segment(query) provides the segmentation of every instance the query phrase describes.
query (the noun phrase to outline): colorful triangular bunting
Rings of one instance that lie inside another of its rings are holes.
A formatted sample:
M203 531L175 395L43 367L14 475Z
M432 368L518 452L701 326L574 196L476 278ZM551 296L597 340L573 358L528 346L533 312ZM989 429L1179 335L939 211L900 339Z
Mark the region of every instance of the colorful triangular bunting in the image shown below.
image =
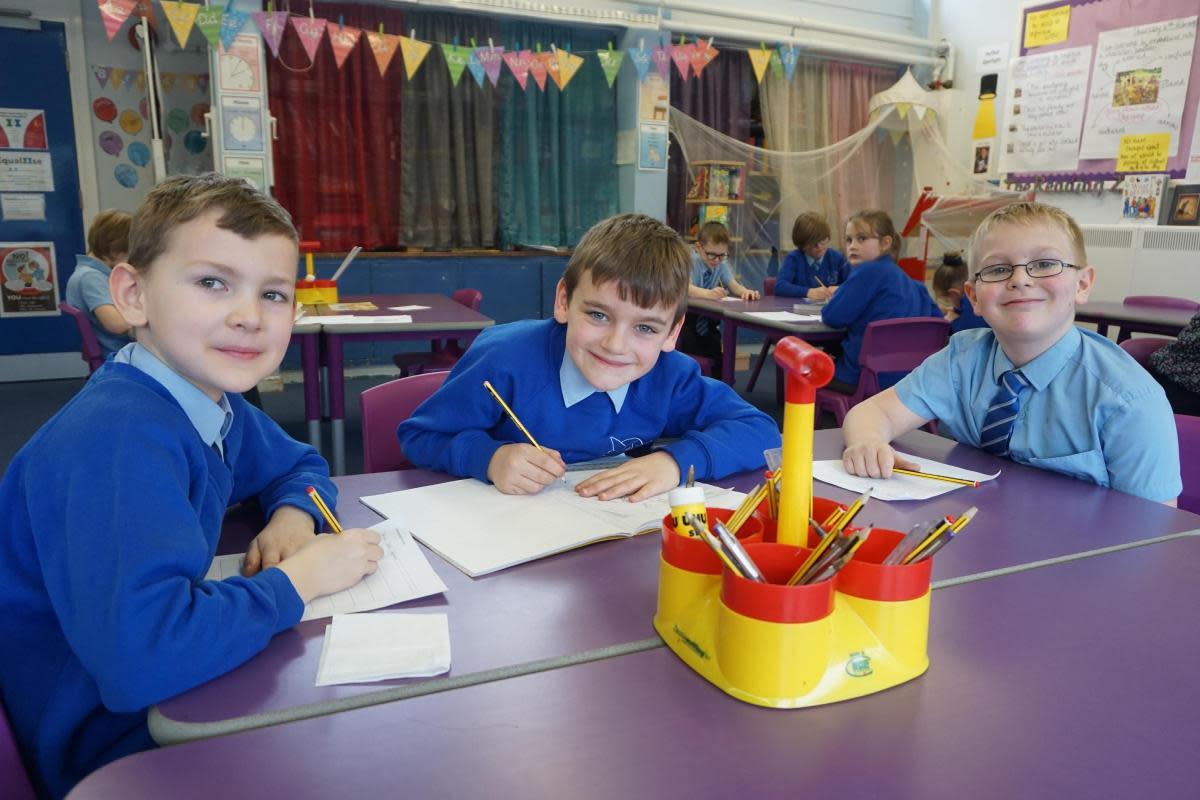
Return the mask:
M514 50L503 53L502 57L522 89L526 89L528 76L533 60L533 53L529 50Z
M290 19L290 23L298 36L305 51L311 61L315 60L315 54L325 31L327 20L320 18L295 16Z
M765 75L766 70L771 58L772 52L763 46L757 49L751 48L747 52L752 64L757 81L761 83Z
M407 77L410 81L432 48L431 44L415 39L415 30L412 37L400 36L400 47Z
M596 53L609 87L613 86L614 82L624 58L624 51L614 50L611 42L609 42L607 50L601 50Z
M399 46L400 36L381 32L371 32L367 31L366 35L377 65L381 77L385 76L390 63L394 57Z
M497 86L504 62L503 58L504 48L495 46L489 43L487 47L477 47L475 54L477 59L482 66L485 74L493 86Z
M234 38L239 34L249 17L248 13L237 10L227 6L221 21L220 34L220 40L223 48L227 50L232 46Z
M559 49L556 51L558 72L560 79L559 85L560 89L564 89L578 71L584 62L583 58L575 55L565 50Z
M173 32L181 48L185 47L198 13L202 7L199 3L185 2L181 0L161 0L162 9Z
M132 13L137 5L137 0L97 0L98 6L105 28L108 40L112 41L115 35Z
M220 34L224 13L223 6L204 6L197 13L196 24L212 48L218 48L220 41Z
M472 48L455 44L439 43L451 77L453 86L457 86L471 56Z
M251 15L260 31L273 56L278 57L278 48L290 14L286 11L254 11Z
M336 66L341 69L346 59L357 43L362 33L361 29L339 24L337 27L327 26L327 29L334 54Z

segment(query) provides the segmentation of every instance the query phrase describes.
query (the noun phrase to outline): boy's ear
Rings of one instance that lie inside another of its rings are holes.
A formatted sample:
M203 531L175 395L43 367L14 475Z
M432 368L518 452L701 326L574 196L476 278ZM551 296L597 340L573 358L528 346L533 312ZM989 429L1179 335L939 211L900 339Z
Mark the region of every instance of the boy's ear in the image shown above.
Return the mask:
M561 324L566 324L568 319L568 315L569 301L564 280L560 278L555 291L554 318Z
M977 308L977 303L975 293L975 286L973 281L965 281L962 287L963 292L965 293L973 308Z
M1082 304L1086 302L1095 283L1096 274L1093 266L1088 265L1078 270L1078 281L1075 298L1076 304Z
M142 285L143 276L128 263L122 262L112 266L109 279L109 288L113 303L121 315L133 328L144 327L147 323Z
M661 352L672 352L676 347L678 338L681 332L682 327L687 317L681 317L679 321L674 325L661 347Z

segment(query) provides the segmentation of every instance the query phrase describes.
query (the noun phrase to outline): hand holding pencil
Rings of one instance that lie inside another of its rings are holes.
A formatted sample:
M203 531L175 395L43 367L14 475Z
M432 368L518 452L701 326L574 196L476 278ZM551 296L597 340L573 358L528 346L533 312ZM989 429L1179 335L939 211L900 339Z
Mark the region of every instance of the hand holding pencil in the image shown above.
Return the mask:
M483 381L483 387L530 442L506 444L497 449L488 463L487 477L499 491L508 494L536 494L546 486L562 478L566 471L566 464L559 452L542 446L495 389L489 381Z

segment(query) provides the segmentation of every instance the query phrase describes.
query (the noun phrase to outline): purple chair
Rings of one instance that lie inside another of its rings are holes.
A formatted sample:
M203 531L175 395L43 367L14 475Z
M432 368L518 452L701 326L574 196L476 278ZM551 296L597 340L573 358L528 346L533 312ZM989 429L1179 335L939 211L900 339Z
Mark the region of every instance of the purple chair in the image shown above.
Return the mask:
M451 369L467 348L477 333L458 339L433 340L430 352L400 353L393 356L393 362L401 371L401 376L415 375L435 371L443 371ZM452 300L477 312L482 302L483 295L478 289L465 288L452 292Z
M786 334L764 334L764 340L757 360L749 377L745 391L752 392L772 346ZM763 296L775 295L776 277L766 277L763 284Z
M1143 368L1148 369L1148 359L1150 355L1174 339L1159 337L1140 337L1138 338L1128 338L1120 342L1120 347L1132 356Z
M1194 456L1200 449L1200 417L1176 414L1174 415L1179 443L1181 468L1182 492L1178 499L1178 508L1200 514L1200 460Z
M87 314L81 310L65 302L59 302L59 310L73 317L82 340L81 353L82 359L88 364L89 374L93 373L104 363L105 357Z
M0 796L6 800L34 800L35 796L28 774L21 759L11 728L4 710L0 706Z
M833 414L839 427L850 408L880 391L879 376L884 373L908 372L916 368L929 356L946 346L949 336L949 322L944 319L929 317L914 317L874 321L867 326L859 356L860 378L855 394L847 395L826 388L818 390L815 401L815 411L827 410Z
M1200 311L1200 303L1186 298L1167 296L1158 296L1149 295L1145 296L1129 296L1123 299L1123 305L1142 307L1180 310L1193 312ZM1118 329L1117 342L1122 343L1130 337L1132 332L1123 325Z
M712 377L714 366L714 362L712 358L679 351L684 355L696 361L699 366L702 375L708 377Z
M418 406L438 389L448 375L448 371L437 371L399 378L363 391L360 396L362 420L363 472L367 473L412 468L412 463L403 455L396 432L397 426L409 417Z

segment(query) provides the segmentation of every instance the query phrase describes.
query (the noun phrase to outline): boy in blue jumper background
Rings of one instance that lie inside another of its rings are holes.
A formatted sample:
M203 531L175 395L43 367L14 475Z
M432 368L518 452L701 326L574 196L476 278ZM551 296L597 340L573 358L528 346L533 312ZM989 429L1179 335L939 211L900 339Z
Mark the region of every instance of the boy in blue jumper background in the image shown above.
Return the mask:
M689 250L674 231L648 216L624 213L596 224L581 239L556 290L554 319L516 322L484 330L456 365L442 386L397 429L404 454L419 466L488 481L505 493L536 493L563 475L567 463L646 450L663 436L676 439L580 483L577 492L605 500L627 496L635 502L675 487L691 465L698 479L711 479L764 465L763 450L779 446L780 437L776 422L741 399L725 384L701 376L695 361L673 350L684 319L689 281ZM488 379L544 447L545 453L534 448L481 385Z
M893 387L855 406L844 420L844 466L855 475L889 478L894 466L917 468L894 453L890 441L936 418L942 431L956 440L1014 460L1174 506L1181 489L1179 450L1172 412L1161 387L1124 351L1108 339L1074 326L1075 305L1087 301L1096 275L1088 264L1081 230L1070 216L1053 207L1028 202L1011 205L989 214L974 234L970 250L974 279L965 284L968 297L991 327L957 333L946 346Z
M110 283L114 306L135 331L136 342L123 347L15 456L0 486L6 524L0 539L0 695L40 795L62 796L87 773L117 758L152 746L145 709L226 672L261 650L272 636L298 622L309 599L348 587L373 570L382 554L376 532L353 529L340 536L314 536L317 514L304 490L312 484L332 507L337 499L324 460L238 396L276 368L290 340L298 240L287 211L245 182L212 174L171 178L152 189L131 223L129 261L113 267ZM223 581L205 581L228 504L256 497L269 521L248 550L244 575Z
M114 265L126 260L129 247L127 242L132 215L122 211L109 210L98 213L87 231L88 254L77 255L75 268L67 282L64 301L86 313L105 356L111 355L130 342L130 326L115 308L108 286L109 273Z
M774 294L778 296L805 298L810 301L824 301L830 299L838 287L844 283L851 271L851 265L842 253L830 247L831 229L827 221L815 212L805 212L798 215L793 225L792 239L796 249L787 254L777 274Z

